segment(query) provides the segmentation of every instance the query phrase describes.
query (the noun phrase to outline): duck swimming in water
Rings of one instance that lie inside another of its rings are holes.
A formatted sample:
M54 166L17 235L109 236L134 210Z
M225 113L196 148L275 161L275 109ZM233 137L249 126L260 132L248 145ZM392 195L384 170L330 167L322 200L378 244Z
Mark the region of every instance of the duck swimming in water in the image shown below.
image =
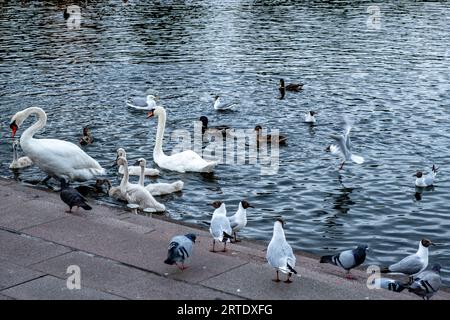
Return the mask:
M230 127L223 125L217 126L213 126L209 127L208 125L209 121L207 117L206 116L202 116L198 119L202 122L202 134L204 134L209 130L216 130L222 133L223 137L227 135L227 130L231 128Z
M256 125L254 130L256 131L257 137L257 144L259 147L259 143L262 142L271 142L269 143L275 142L277 141L279 145L285 145L287 142L287 137L280 135L269 135L271 134L266 135L262 135L262 128L260 125Z
M79 141L80 145L84 146L90 144L92 144L94 139L93 138L89 128L88 127L84 127L83 130L83 135L80 139Z

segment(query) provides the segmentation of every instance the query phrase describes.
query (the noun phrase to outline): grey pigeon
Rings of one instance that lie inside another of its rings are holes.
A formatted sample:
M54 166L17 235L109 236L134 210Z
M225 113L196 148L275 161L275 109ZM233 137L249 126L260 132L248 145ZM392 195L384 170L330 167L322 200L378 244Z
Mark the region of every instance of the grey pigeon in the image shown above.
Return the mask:
M69 210L65 212L72 213L72 209L73 207L77 207L77 211L79 207L81 207L85 210L90 210L93 208L86 203L87 201L78 191L73 188L69 187L69 186L65 180L66 179L61 179L61 191L60 196L61 200L69 206Z
M432 268L432 270L424 271L422 272L414 278L413 283L409 286L408 290L423 298L428 300L439 290L442 283L440 273L441 267L439 264L435 264Z
M358 247L352 250L347 250L337 254L333 255L325 255L320 258L320 263L329 263L341 267L347 271L346 276L349 279L355 279L350 275L350 270L362 264L365 260L368 247L367 245L359 245Z
M179 235L172 238L169 245L167 259L163 262L170 265L176 264L179 269L182 270L188 268L184 266L184 261L192 255L193 247L193 243L194 245L196 239L196 235L192 234L187 234L185 235ZM181 268L178 264L179 261L181 264Z
M396 280L388 278L378 278L380 279L376 279L371 283L376 284L378 280L378 283L380 287L380 288L395 292L402 292L407 286L399 281L400 280Z
M430 240L426 239L422 239L419 243L419 247L417 252L404 258L400 261L387 267L382 268L381 273L386 273L403 274L408 276L413 277L425 270L428 264L428 247L434 244Z

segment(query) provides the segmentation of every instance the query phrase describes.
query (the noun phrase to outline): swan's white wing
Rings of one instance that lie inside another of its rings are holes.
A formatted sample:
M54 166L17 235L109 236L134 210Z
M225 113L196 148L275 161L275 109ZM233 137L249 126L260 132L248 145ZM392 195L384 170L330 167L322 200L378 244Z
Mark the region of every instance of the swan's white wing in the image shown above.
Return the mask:
M165 157L163 161L157 161L158 165L164 168L171 170L182 172L190 171L201 172L208 172L214 168L217 162L213 161L207 161L202 158L198 154L191 150L187 150L180 153L178 153Z
M73 143L61 140L53 139L34 139L32 145L24 144L23 149L27 156L41 169L49 174L61 177L69 177L70 179L81 180L87 180L96 175L101 175L105 174L105 170L100 166L98 162L85 153L83 150Z
M150 192L151 195L156 196L165 195L176 192L181 191L184 185L183 181L180 180L170 184L168 183L152 183L145 186L146 190Z

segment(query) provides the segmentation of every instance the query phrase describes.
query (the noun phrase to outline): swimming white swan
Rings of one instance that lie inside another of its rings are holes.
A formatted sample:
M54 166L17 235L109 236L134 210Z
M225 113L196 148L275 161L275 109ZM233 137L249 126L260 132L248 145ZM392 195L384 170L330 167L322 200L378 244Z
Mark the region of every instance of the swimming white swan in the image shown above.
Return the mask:
M10 127L13 133L13 139L17 130L28 117L33 114L36 115L38 120L21 135L20 144L25 154L42 170L52 177L63 178L67 180L85 181L106 173L104 168L101 167L98 162L86 154L81 148L74 144L66 141L55 139L37 139L33 138L34 134L39 130L45 127L47 119L46 113L41 108L35 107L30 107L15 114L11 121Z
M128 106L138 110L150 110L154 108L156 108L156 102L159 98L152 95L147 95L146 99L138 97L130 99L127 103Z
M183 189L184 183L183 181L179 180L175 182L171 183L151 183L146 186L144 184L144 174L143 174L146 167L146 160L142 158L141 158L136 162L138 162L141 169L140 180L139 178L139 183L141 186L145 186L145 189L151 193L154 196L166 195L172 193L180 191Z
M128 174L131 175L136 176L140 176L141 172L141 167L139 166L128 166ZM146 168L145 167L144 174L146 176L158 176L160 172L159 171L158 169ZM125 150L123 148L119 148L118 150L117 148L117 158L122 157L127 158ZM119 174L123 175L124 169L123 165L120 165L118 170Z
M14 140L13 145L13 160L8 168L13 169L20 169L28 167L32 165L34 165L33 164L32 160L28 157L26 156L18 158L18 154L17 149L19 145L19 144L18 140Z
M192 150L188 150L168 156L163 153L162 144L166 121L166 110L162 107L159 106L152 110L148 114L148 118L154 116L158 116L158 123L156 139L153 154L154 160L159 167L169 170L176 171L181 173L188 172L212 172L214 168L218 163L217 161L206 161L199 155Z
M128 164L127 160L123 157L119 157L118 164L124 166L124 174L122 179L120 185L119 189L115 188L111 188L109 192L110 196L117 197L125 200L131 204L138 204L140 209L149 209L153 212L164 212L166 209L164 205L156 201L150 193L142 186L138 184L133 184L128 181L129 177L127 168Z

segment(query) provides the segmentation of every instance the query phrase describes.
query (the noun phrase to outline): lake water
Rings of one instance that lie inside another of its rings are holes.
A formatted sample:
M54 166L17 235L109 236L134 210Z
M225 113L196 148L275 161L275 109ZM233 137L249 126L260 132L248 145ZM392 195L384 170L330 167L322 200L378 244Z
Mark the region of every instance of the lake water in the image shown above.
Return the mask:
M234 128L252 129L257 123L288 136L288 145L280 149L280 168L276 175L260 175L260 165L219 165L214 175L184 174L164 171L156 181L184 180L183 193L157 198L167 206L167 216L207 227L214 209L208 204L214 200L226 201L229 213L236 211L239 200L246 199L257 208L248 210L248 225L241 235L250 239L270 241L274 215L285 217L287 240L296 248L317 254L350 248L364 242L371 247L366 263L391 263L416 250L420 239L426 236L439 245L430 249L430 264L441 262L447 285L450 279L450 253L448 249L450 236L449 122L450 86L450 3L442 2L378 1L379 14L364 1L158 1L109 1L89 2L37 1L10 1L0 3L0 113L1 119L0 176L27 181L40 180L45 176L36 166L15 174L7 168L11 160L10 118L16 112L31 106L42 107L48 114L47 127L36 137L51 137L77 142L84 125L91 127L95 143L83 149L103 165L114 185L120 182L113 164L117 147L125 147L131 160L144 156L151 166L156 127L156 120L147 120L145 113L131 110L124 104L128 96L157 94L168 115L164 148L168 153L176 143L169 135L177 129L193 131L194 121L204 114L214 124L226 124ZM343 116L353 119L352 139L354 151L367 160L363 165L348 164L339 172L339 159L323 150L332 142L330 135L342 132ZM418 201L413 174L419 169L429 172L433 163L441 168L434 189L424 191ZM69 28L62 11L69 3L81 6L81 28ZM286 94L285 99L279 100L278 80L306 83L302 92ZM216 93L237 104L234 112L218 113L212 108L212 98ZM319 112L316 127L303 123L303 115L308 109ZM108 197L98 197L97 201L124 206ZM17 133L32 123L29 119Z

